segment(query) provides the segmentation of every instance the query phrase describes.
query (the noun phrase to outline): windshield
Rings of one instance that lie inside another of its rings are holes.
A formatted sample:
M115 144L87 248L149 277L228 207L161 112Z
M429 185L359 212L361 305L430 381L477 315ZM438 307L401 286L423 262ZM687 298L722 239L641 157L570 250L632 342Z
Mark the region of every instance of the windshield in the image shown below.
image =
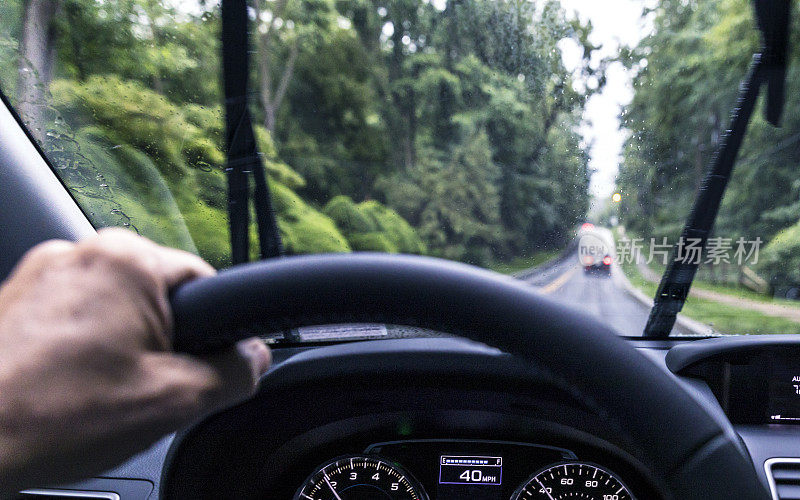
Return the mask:
M556 300L594 315L624 335L641 336L659 278L670 259L696 259L701 268L672 335L800 333L800 184L796 174L800 153L798 66L790 61L784 124L774 129L759 112L754 116L707 249L678 237L704 173L723 137L740 83L759 44L749 0L560 0L253 0L249 5L251 56L250 102L256 137L266 168L280 232L287 254L364 251L422 254L460 261L513 275ZM220 48L220 4L213 0L4 0L0 5L0 88L95 226L124 226L158 242L198 253L219 268L230 264Z

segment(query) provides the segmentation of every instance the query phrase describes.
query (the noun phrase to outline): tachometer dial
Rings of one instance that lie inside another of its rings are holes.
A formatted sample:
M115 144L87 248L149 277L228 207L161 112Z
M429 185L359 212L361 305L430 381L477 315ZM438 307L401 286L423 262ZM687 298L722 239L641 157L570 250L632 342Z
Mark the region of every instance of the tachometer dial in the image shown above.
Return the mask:
M305 482L295 496L296 500L428 500L421 486L401 467L384 459L371 456L346 456L331 461L319 467Z
M528 481L519 487L512 497L512 500L570 500L574 499L593 500L635 500L632 494L619 478L611 472L594 464L575 462L567 462L549 466L530 477Z

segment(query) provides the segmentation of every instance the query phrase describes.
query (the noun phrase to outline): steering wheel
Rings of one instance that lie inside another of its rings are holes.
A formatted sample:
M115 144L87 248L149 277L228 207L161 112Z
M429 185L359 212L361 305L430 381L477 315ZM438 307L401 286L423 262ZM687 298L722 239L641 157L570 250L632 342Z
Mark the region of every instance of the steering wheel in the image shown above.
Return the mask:
M673 378L592 317L556 304L520 281L464 264L426 257L373 254L344 254L292 257L237 266L212 277L189 282L174 291L171 298L175 321L174 347L188 353L209 352L251 335L253 326L272 332L302 326L338 323L372 322L417 326L459 335L500 349L544 370L582 395L610 425L616 425L636 450L630 450L668 491L662 492L667 499L769 499L744 448L731 425L714 418Z

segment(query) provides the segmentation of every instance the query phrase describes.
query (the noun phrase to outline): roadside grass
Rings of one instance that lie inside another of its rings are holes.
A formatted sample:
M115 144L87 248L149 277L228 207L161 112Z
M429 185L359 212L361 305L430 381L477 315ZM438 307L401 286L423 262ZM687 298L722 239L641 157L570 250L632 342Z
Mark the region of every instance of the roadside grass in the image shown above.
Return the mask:
M757 292L738 284L732 283L722 283L710 281L704 277L701 268L692 283L692 288L714 292L727 295L732 297L795 308L800 308L800 301L796 301L783 298L776 298L770 295ZM646 265L660 276L664 273L665 267L662 262L655 264L653 263Z
M544 251L540 251L528 256L520 257L515 258L508 262L497 262L489 265L488 268L496 272L504 274L513 274L542 264L552 259L560 254L560 250L548 250Z
M747 334L800 333L800 323L783 318L771 316L744 308L735 307L709 300L690 296L682 309L681 313L690 318L712 326L715 331L724 334ZM649 297L653 297L657 288L657 284L646 280L639 272L634 263L621 263L622 268L631 283Z
M701 268L693 281L692 286L694 288L725 294L736 298L740 298L784 306L800 308L800 302L782 298L775 298L770 295L757 292L740 285L732 283L722 283L710 281L703 276L703 269ZM660 276L664 273L665 267L662 262L654 262L646 265ZM617 240L620 236L620 232L615 228L614 235Z
M800 302L782 298L776 298L766 294L762 294L738 285L729 285L709 282L702 280L694 282L692 286L696 288L730 295L738 298L742 298L766 303L777 304L785 306L800 308Z

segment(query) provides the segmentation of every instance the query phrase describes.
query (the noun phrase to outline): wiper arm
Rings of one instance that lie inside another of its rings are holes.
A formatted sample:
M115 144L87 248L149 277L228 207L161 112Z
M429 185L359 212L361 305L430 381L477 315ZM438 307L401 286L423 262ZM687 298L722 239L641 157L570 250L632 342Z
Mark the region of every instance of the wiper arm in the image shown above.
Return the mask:
M762 35L763 45L761 53L763 77L767 87L767 96L765 113L767 121L775 126L779 126L785 99L785 82L787 69L790 16L790 0L754 0L757 24Z
M755 0L755 11L763 42L762 50L754 55L748 76L740 87L739 99L733 112L730 126L725 134L702 183L678 243L673 248L672 257L659 284L644 332L644 337L668 337L673 327L677 316L684 305L699 264L699 259L678 259L679 244L690 241L699 243L700 248L704 250L715 220L762 85L768 85L766 112L767 121L778 127L784 101L784 88L788 47L790 0Z
M755 55L748 77L742 84L738 103L734 111L730 128L724 136L720 147L701 185L688 219L681 234L680 242L699 242L699 246L705 250L707 239L717 215L720 204L757 99L762 80L762 64L760 56ZM644 332L644 337L668 337L673 327L677 315L683 307L699 264L698 259L678 259L678 243L672 250L672 257L659 284Z
M253 176L253 195L261 259L283 255L283 248L272 203L264 166L256 142L247 100L249 73L249 38L247 4L246 0L223 0L221 8L222 18L222 50L226 129L226 170L228 181L228 206L233 265L249 261L249 198L250 192L249 175Z

